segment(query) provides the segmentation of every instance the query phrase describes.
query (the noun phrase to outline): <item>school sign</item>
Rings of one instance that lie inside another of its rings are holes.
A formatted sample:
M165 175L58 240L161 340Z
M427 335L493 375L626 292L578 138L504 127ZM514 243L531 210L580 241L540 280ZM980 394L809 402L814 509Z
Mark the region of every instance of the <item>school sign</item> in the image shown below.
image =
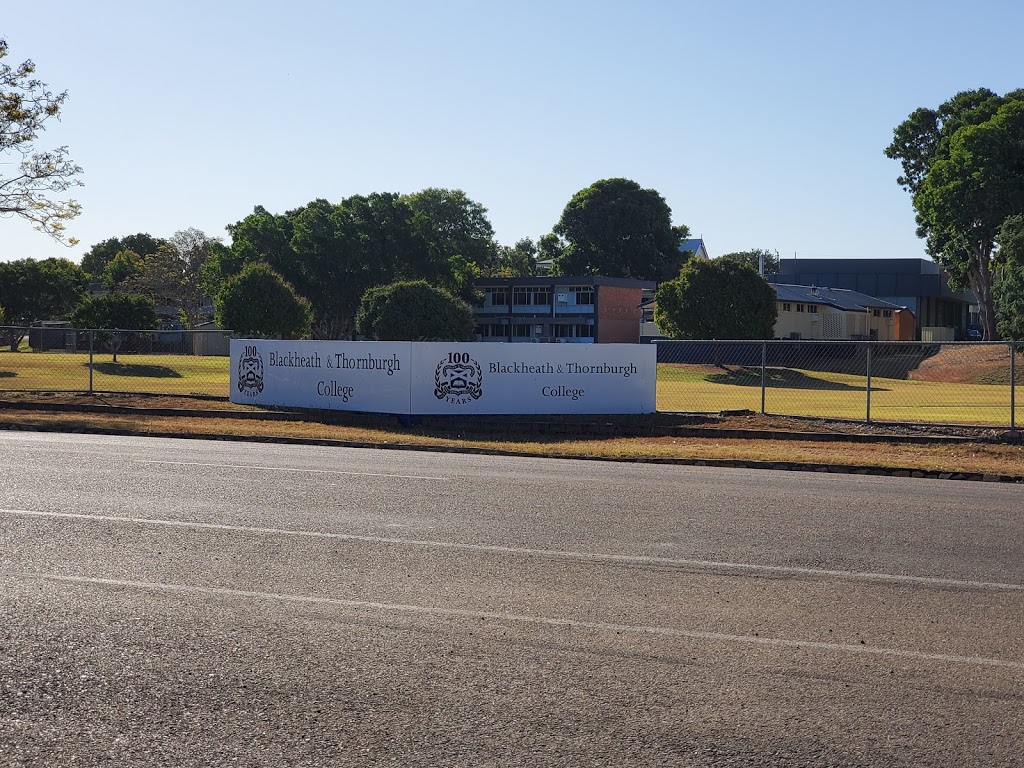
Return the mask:
M654 345L612 344L590 345L409 342L285 341L232 339L230 348L232 379L230 400L239 403L396 414L435 415L485 414L635 414L655 412L656 350Z

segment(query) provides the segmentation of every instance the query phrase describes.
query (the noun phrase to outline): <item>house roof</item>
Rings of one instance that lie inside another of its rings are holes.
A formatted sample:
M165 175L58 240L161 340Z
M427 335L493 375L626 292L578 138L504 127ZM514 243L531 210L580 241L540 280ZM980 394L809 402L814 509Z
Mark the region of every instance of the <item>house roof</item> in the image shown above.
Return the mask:
M845 311L864 311L869 308L903 309L902 306L853 290L801 285L783 284L775 283L774 287L779 301L825 304Z
M682 252L692 252L696 255L700 255L702 248L706 256L707 254L702 238L697 238L695 239L689 239L685 240L680 244L679 249Z

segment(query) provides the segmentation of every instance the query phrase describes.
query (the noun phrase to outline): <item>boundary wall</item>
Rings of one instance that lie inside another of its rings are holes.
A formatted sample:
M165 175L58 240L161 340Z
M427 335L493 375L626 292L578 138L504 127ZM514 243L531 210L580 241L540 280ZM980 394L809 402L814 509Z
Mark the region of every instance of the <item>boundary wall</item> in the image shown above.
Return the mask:
M583 345L420 342L299 341L234 339L230 340L231 402L249 404L406 415L532 414L640 414L656 412L656 348L652 345L620 344Z

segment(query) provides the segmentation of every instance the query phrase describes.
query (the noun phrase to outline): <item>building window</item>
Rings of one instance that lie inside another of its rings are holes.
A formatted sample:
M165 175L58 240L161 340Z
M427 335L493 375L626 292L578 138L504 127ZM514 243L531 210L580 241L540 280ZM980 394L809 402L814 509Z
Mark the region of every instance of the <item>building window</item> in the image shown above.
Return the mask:
M594 288L591 286L575 286L567 289L567 292L574 294L575 298L574 303L578 306L582 305L585 306L594 304Z
M798 303L796 306L796 312L801 313L805 311L804 305Z
M537 287L515 287L513 290L513 301L514 305L523 306L551 306L551 290L549 286L539 286Z
M892 316L892 311L890 310L883 310L882 313L883 317L887 318L891 318Z
M790 312L791 310L791 303L785 302L782 305L782 310L786 312Z
M500 324L482 324L478 327L478 331L482 337L507 337L507 327Z
M590 325L581 325L577 326L576 325L577 335L578 338L594 338L594 327Z
M880 317L882 312L878 309L873 309L872 312L872 316L875 317Z
M817 313L818 309L817 305L812 304L807 306L807 311L811 313Z
M499 287L495 288L484 288L485 299L484 306L508 306L508 289L505 287Z
M533 327L532 324L513 324L513 337L518 338L527 338L533 336L532 331Z

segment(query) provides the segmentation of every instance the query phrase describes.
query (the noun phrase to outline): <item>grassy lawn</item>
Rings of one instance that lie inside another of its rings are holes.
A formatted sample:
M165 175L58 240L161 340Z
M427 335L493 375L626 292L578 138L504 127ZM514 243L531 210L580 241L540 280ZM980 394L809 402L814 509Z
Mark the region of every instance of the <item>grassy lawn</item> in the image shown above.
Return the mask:
M973 383L876 378L872 380L871 413L872 420L1008 426L1011 391L1006 383ZM131 392L178 395L196 394L225 397L229 396L229 358L182 355L143 355L122 353L116 365L108 352L94 357L93 390L103 392ZM714 412L729 410L761 411L761 378L759 368L717 368L710 366L670 365L658 365L657 407L663 411ZM764 406L766 413L864 420L866 415L866 381L860 376L793 369L769 368ZM0 352L0 390L88 391L89 387L88 354ZM1024 387L1017 389L1016 425L1024 425Z
M1008 384L983 384L876 378L872 378L871 415L872 420L1008 426L1010 415L1010 390ZM657 408L664 411L709 412L745 409L757 412L761 411L761 374L757 368L717 369L707 366L663 365L658 366ZM865 377L845 374L770 368L767 375L764 406L766 413L862 420L866 418L867 395ZM1016 404L1016 425L1024 425L1024 387L1018 387Z
M94 357L93 391L134 392L167 394L228 396L229 360L225 357L207 357L184 355L153 355L119 354L116 364L108 352ZM88 391L89 387L88 353L13 353L0 351L0 390Z

